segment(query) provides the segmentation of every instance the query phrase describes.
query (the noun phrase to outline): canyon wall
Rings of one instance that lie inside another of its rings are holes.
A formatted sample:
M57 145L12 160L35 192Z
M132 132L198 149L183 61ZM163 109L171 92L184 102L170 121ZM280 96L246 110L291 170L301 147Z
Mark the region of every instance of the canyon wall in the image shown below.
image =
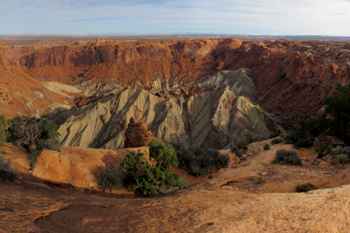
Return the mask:
M16 66L10 65L8 59L11 57L7 49L2 49L0 46L0 113L8 117L12 117L20 115L41 115L59 106L63 107L64 106L69 107L73 103L73 99L67 96L56 93L46 88L45 87L44 83L34 78L26 71L20 67Z
M350 77L350 49L348 43L330 42L254 41L244 41L233 39L176 39L162 40L98 40L68 41L56 44L52 42L44 45L37 44L21 46L15 46L6 48L1 60L9 67L15 67L36 80L62 82L68 84L80 84L86 81L104 81L115 80L120 84L129 84L139 83L146 89L150 89L155 80L167 80L171 83L184 87L189 86L195 80L209 78L217 72L223 70L235 70L241 68L249 68L257 89L258 101L268 110L274 113L307 112L315 112L321 108L324 97L330 94L337 83L348 84Z

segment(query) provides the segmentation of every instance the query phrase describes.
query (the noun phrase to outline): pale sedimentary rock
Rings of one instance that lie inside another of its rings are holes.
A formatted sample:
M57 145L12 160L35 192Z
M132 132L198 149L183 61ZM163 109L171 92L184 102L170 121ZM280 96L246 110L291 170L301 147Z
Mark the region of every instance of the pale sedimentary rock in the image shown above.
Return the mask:
M227 71L221 72L209 79L197 82L188 87L188 94L172 94L177 87L170 87L164 90L167 94L154 94L152 90L147 90L137 86L128 88L116 87L112 92L78 109L74 109L64 113L64 119L59 130L61 136L62 144L66 146L74 146L104 148L118 148L123 146L125 142L125 133L129 119L141 116L154 136L170 143L182 145L186 147L206 147L221 148L232 145L238 146L247 144L254 141L269 138L272 134L272 129L268 127L268 118L264 111L254 102L255 96L255 85L245 69L235 71ZM61 117L56 116L56 120Z

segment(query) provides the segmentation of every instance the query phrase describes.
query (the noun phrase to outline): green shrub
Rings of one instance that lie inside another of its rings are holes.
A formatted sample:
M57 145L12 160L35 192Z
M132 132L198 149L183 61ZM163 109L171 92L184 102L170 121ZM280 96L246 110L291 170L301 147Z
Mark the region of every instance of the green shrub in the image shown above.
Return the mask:
M272 140L271 143L273 145L274 145L278 144L283 143L283 139L281 138L276 138Z
M332 118L329 125L330 130L336 136L349 143L350 141L350 89L350 85L344 86L338 85L334 95L325 99L326 111Z
M146 166L144 172L146 173L142 176L138 176L136 179L135 193L139 195L148 197L167 193L172 190L184 187L184 181L179 177L173 173L168 170L164 170L160 167Z
M14 182L16 179L16 174L12 171L7 162L3 159L1 155L0 156L0 179L1 181L10 182Z
M344 165L350 163L350 160L349 155L345 154L338 154L333 156L333 161L335 164L339 164Z
M178 166L178 160L176 151L174 147L170 145L162 143L162 142L155 140L153 140L149 145L151 158L152 158L157 161L157 165L165 169L167 169L171 167L172 166Z
M312 146L314 141L314 137L306 130L303 128L295 128L297 129L289 130L288 132L286 140L288 144L289 143L294 145L298 148L308 148Z
M29 158L32 166L35 164L37 157L43 149L49 149L56 150L59 148L58 135L59 137L58 131L57 133L58 128L55 124L44 118L40 119L38 118L18 117L10 120L10 125L8 129L8 141L16 145L21 147L26 150L29 154Z
M330 154L334 155L339 154L345 153L344 148L341 146L332 146L330 150Z
M281 72L278 77L280 81L281 80L282 80L286 78L287 77L287 73L285 72Z
M174 173L168 170L165 170L164 173L165 177L164 178L164 182L165 182L167 186L172 187L178 187L182 188L186 186L186 182L180 177Z
M153 175L151 168L150 170L147 170L147 175L139 177L136 178L136 184L134 188L136 194L140 196L150 197L153 196L159 195L161 192L160 188L160 184Z
M99 170L96 174L96 178L100 187L104 189L112 189L112 187L122 184L132 190L138 195L144 196L148 197L167 193L170 191L184 187L185 185L184 181L174 173L170 171L170 167L178 165L177 155L175 149L171 146L155 141L150 144L150 155L155 160L155 164L152 164L145 160L143 154L137 153L130 153L124 158L119 167L114 166L112 162L104 168Z
M124 180L124 184L128 186L131 186L136 184L137 177L142 176L146 174L146 172L150 167L149 163L145 160L143 154L139 153L130 153L125 157L120 166L122 171L125 175Z
M0 115L0 144L5 143L7 141L8 131L9 123L7 119L3 116Z
M228 156L226 155L215 154L217 155L216 166L216 167L218 170L222 168L227 168L229 164L229 160L230 161Z
M314 139L323 133L328 132L329 126L329 120L325 118L322 117L318 118L308 118L308 116L299 116L300 119L290 128L287 132L286 142L294 145L298 148L307 148L312 147L314 143Z
M271 149L271 146L269 144L265 144L264 146L264 150L267 151Z
M293 126L289 125L290 130L288 132L287 138L287 142L293 144L297 147L309 147L313 146L314 139L322 134L327 135L334 136L342 140L347 143L350 143L350 84L345 86L338 85L333 95L325 99L324 103L325 107L325 112L322 116L312 117L303 115L295 116L299 119L293 121Z
M115 166L106 166L108 167L100 168L98 169L95 174L97 181L98 186L104 191L109 190L111 191L113 187L120 187L124 184L123 183L122 173L119 167Z
M181 150L179 154L180 166L187 171L190 175L199 176L203 176L207 175L212 172L219 170L219 169L228 167L229 161L229 157L226 155L222 155L211 149L207 150L201 149L195 150Z
M143 154L130 153L121 163L121 169L124 174L124 184L134 190L136 194L148 197L166 193L170 190L181 188L185 185L182 179L175 174L170 171L164 164L162 159L159 159L160 162L153 166L144 159Z
M310 183L307 183L299 185L296 187L296 192L300 193L307 192L317 189L318 188L314 185Z
M288 165L300 166L302 165L302 161L299 157L296 151L292 150L280 150L276 152L276 156L273 162L273 163L277 164Z
M332 149L332 146L327 144L323 144L321 145L317 148L316 149L316 153L318 154L318 158L321 158L331 153Z

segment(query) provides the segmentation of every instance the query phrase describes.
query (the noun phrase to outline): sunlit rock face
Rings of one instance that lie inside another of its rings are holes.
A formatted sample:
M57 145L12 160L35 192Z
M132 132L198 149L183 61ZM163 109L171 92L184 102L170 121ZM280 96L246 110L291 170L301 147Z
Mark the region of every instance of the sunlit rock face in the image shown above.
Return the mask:
M222 148L228 146L241 146L257 140L268 138L272 133L267 124L268 118L264 111L254 102L255 96L255 84L244 69L234 71L222 71L211 77L184 87L184 91L176 92L177 86L169 84L159 88L147 90L139 86L128 87L124 88L116 85L114 89L108 93L100 93L100 97L79 109L73 109L60 114L65 116L59 130L62 144L68 146L118 148L124 146L127 125L131 118L140 119L145 122L155 137L160 138L167 142L182 145L186 147L205 147ZM62 121L57 114L56 119Z
M57 107L71 107L71 99L79 95L74 87L82 87L82 91L86 91L86 82L93 83L116 81L121 85L130 86L137 84L146 90L152 89L154 94L163 94L164 88L168 86L176 87L171 91L179 94L185 91L185 86L206 78L214 76L218 71L248 68L256 86L258 102L268 111L276 114L293 113L302 113L306 114L315 113L322 107L324 98L331 94L337 84L345 84L350 82L350 52L348 43L340 42L265 40L264 42L252 40L238 40L233 38L199 39L169 39L142 40L116 40L110 39L88 40L77 40L73 39L23 42L17 41L0 44L0 112L6 116L25 115L41 115L48 112ZM75 86L62 86L62 84Z
M33 169L32 175L35 177L49 182L61 184L69 184L79 188L98 189L99 187L96 178L96 172L101 168L108 166L108 161L112 161L114 165L119 167L124 158L130 153L142 153L147 161L149 161L149 151L148 147L144 147L124 149L115 150L93 149L87 149L72 147L62 148L60 152L56 151L44 150L38 157L37 161Z

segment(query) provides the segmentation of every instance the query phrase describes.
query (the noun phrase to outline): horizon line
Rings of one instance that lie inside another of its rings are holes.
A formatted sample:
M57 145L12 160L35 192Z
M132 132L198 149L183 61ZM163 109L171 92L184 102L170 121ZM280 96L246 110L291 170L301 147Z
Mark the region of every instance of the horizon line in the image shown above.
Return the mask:
M31 34L27 33L22 34L18 33L18 34L0 34L0 39L25 38L94 38L99 39L97 38L120 37L120 38L127 37L133 37L137 38L148 37L237 37L266 38L299 38L304 37L311 38L329 38L350 39L350 35L333 35L311 34L247 34L213 33L174 33L140 34L122 33L100 34L49 34L37 34L35 33Z

